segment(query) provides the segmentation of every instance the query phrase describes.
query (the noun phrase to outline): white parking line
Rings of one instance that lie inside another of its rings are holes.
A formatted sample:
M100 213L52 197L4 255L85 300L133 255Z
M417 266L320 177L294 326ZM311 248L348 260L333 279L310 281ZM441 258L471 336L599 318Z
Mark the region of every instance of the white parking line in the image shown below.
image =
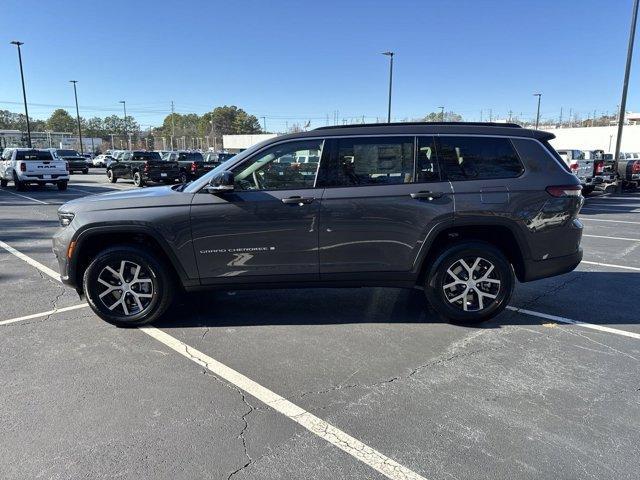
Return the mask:
M82 308L88 307L87 303L77 305L55 309L48 311L10 319L6 320L0 321L0 326L6 325L18 322L46 316L54 314L59 313L70 311Z
M604 208L584 207L580 211L586 211L599 212L616 214L625 213L640 213L640 210L635 210L640 207L624 207L608 206ZM626 211L615 210L616 208L626 209Z
M49 205L49 203L39 200L29 196L16 193L8 190L2 189L0 191L16 196L36 202L40 204Z
M588 221L601 222L614 223L633 224L640 225L640 222L636 221L625 221L619 220L601 219L587 218L579 217L580 221Z
M630 241L640 242L640 238L633 238L621 237L605 236L586 234L581 235L584 237L596 238L609 239L615 240Z
M392 480L426 480L425 478L346 433L238 372L190 346L161 330L154 327L138 327L138 329L197 364L207 369L216 375L239 388L300 425L316 435ZM18 251L0 240L0 246L11 253L55 279L60 281L59 275L55 272L42 264Z
M0 246L7 251L18 258L33 266L54 279L60 282L60 277L58 273L24 254L4 242L0 240Z
M612 264L602 263L582 260L580 264L586 264L599 266L630 270L635 271L640 271L640 268L636 267Z
M564 317L552 315L510 306L505 307L512 311L553 321L561 323L571 324L586 328L605 332L640 340L640 334L636 333L604 326L574 320Z

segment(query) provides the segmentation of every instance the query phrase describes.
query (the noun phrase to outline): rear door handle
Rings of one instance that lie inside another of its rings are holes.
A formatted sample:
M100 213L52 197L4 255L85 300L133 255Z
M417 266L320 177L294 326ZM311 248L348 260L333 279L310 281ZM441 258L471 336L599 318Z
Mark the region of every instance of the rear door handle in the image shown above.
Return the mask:
M312 203L315 199L315 197L311 197L291 196L293 197L283 198L282 197L281 201L286 204L296 204L301 205L308 204Z
M410 194L411 198L416 199L426 199L431 200L439 198L440 198L445 194L442 192L420 191L421 192L412 193Z

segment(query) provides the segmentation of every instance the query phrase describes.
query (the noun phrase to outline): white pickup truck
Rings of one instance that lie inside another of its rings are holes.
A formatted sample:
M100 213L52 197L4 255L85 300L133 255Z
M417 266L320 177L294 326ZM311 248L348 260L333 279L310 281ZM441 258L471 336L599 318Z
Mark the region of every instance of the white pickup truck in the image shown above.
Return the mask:
M593 191L598 184L602 183L603 179L595 174L595 159L590 155L585 155L584 151L576 149L558 149L557 151L560 156L566 163L570 169L579 179L583 188L582 193L586 196Z
M69 179L69 174L67 162L54 156L49 150L24 148L8 148L3 151L0 161L0 186L6 187L9 181L14 183L16 190L23 190L29 184L56 184L59 190L66 190Z

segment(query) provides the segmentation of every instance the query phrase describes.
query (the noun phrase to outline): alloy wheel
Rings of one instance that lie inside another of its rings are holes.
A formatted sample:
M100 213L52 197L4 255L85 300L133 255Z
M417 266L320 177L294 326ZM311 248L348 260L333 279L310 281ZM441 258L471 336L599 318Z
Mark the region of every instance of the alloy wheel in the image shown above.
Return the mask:
M442 289L448 303L464 311L480 311L490 306L500 293L501 281L494 264L482 257L466 257L457 260L448 268L444 277Z
M154 286L151 276L151 272L146 268L130 260L121 260L119 264L114 263L103 268L98 276L97 282L106 287L97 296L108 310L126 317L137 315L144 311L151 305L155 292Z

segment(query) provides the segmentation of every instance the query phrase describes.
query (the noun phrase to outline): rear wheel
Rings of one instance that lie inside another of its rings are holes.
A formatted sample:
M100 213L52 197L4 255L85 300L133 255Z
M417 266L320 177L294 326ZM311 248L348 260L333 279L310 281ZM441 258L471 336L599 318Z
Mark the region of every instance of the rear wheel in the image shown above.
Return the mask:
M0 187L6 187L8 185L8 181L5 179L0 179Z
M179 183L183 184L188 182L188 177L186 173L187 172L181 172L179 176Z
M84 274L83 287L89 304L93 311L105 321L121 326L137 326L153 322L163 314L171 303L174 291L172 278L167 267L153 255L137 247L124 245L110 248L103 251L91 262Z
M68 182L66 181L59 181L58 183L57 181L57 186L58 190L63 191L67 190Z
M15 171L13 175L14 183L15 187L17 191L24 191L25 189L25 183L20 181L15 173Z
M425 289L428 301L441 316L454 322L470 324L487 320L501 313L506 307L511 297L515 281L515 276L511 265L500 250L487 243L481 242L465 242L448 248L438 256L429 269Z
M116 183L117 179L117 178L111 169L107 170L107 177L110 183Z
M85 169L83 170L82 171L83 174L88 174L89 172L89 170L87 169Z
M594 191L595 187L593 186L585 186L582 188L582 192L583 196L586 196L590 194Z
M138 187L142 187L144 186L144 182L141 176L140 172L135 172L133 175L133 179L134 185Z

